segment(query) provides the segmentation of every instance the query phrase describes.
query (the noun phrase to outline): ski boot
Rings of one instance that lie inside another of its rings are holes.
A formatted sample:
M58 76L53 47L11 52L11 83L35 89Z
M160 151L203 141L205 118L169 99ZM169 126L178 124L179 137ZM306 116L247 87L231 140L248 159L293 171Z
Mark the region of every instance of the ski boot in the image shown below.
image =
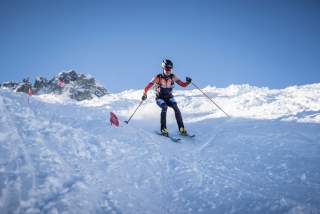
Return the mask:
M168 137L169 135L168 129L166 128L164 128L161 130L161 134L164 136Z
M180 133L180 135L185 136L187 136L188 135L186 129L184 127L180 127L179 131Z

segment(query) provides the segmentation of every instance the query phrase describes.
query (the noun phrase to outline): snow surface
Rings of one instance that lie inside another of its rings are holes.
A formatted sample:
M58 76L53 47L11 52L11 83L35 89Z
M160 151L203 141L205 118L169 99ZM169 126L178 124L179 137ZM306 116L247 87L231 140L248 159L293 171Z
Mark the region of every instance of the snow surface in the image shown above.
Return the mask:
M211 97L233 118L229 120L197 90L176 91L175 96L183 115L185 124L190 133L197 134L194 139L183 138L181 144L177 144L154 133L159 127L160 110L154 102L154 96L151 92L148 99L137 112L129 124L122 123L118 129L109 125L109 112L114 111L122 121L127 120L141 100L142 90L131 90L86 101L77 102L64 96L50 95L32 96L29 105L27 95L2 89L0 95L0 213L252 213L320 213L320 83L301 86L294 86L279 90L242 85L232 85L226 88L217 88L209 86L203 89ZM178 135L173 112L168 110L168 127L171 133Z

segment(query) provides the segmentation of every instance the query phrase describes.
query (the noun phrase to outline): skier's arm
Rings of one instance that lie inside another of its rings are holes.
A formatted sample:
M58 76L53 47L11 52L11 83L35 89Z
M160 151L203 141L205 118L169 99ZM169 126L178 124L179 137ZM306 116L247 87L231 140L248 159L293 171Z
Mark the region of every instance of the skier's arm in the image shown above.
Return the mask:
M146 94L151 87L156 83L159 81L159 77L158 76L154 76L156 77L153 77L151 81L146 85L144 89L144 93Z
M145 87L144 90L145 95L147 92L154 84L153 82L149 82Z
M191 78L187 77L186 80L186 82L181 81L180 79L175 76L174 75L173 79L176 83L182 87L187 87L191 82Z
M158 80L159 82L158 77L157 75L156 77L155 77L145 86L144 91L142 98L142 100L146 100L147 98L147 93L150 88L156 83L157 83Z

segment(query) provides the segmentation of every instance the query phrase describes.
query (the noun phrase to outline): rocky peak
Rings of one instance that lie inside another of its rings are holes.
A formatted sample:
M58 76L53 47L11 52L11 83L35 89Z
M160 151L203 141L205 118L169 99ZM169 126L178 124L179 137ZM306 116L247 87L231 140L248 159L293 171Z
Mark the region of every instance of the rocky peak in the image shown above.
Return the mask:
M55 76L49 80L43 77L37 77L32 85L27 77L25 80L24 78L22 82L13 82L13 81L1 83L1 87L11 89L17 92L21 92L28 93L30 87L32 90L34 95L53 93L56 94L67 94L69 97L78 101L87 100L91 99L95 97L101 97L107 94L107 90L103 86L99 85L93 77L83 74L78 74L76 71L72 70L67 72L62 72Z

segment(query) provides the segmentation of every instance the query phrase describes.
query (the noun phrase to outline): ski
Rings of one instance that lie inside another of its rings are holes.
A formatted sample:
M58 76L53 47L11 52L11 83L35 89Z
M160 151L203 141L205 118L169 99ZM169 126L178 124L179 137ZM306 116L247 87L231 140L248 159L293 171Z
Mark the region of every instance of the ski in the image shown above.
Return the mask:
M179 136L186 137L193 138L197 135L193 134L190 134L188 133L184 135L179 134L181 135Z
M174 137L169 135L167 136L164 135L157 131L156 130L156 134L160 135L161 136L169 138L170 140L176 143L180 143L180 140L182 139Z

